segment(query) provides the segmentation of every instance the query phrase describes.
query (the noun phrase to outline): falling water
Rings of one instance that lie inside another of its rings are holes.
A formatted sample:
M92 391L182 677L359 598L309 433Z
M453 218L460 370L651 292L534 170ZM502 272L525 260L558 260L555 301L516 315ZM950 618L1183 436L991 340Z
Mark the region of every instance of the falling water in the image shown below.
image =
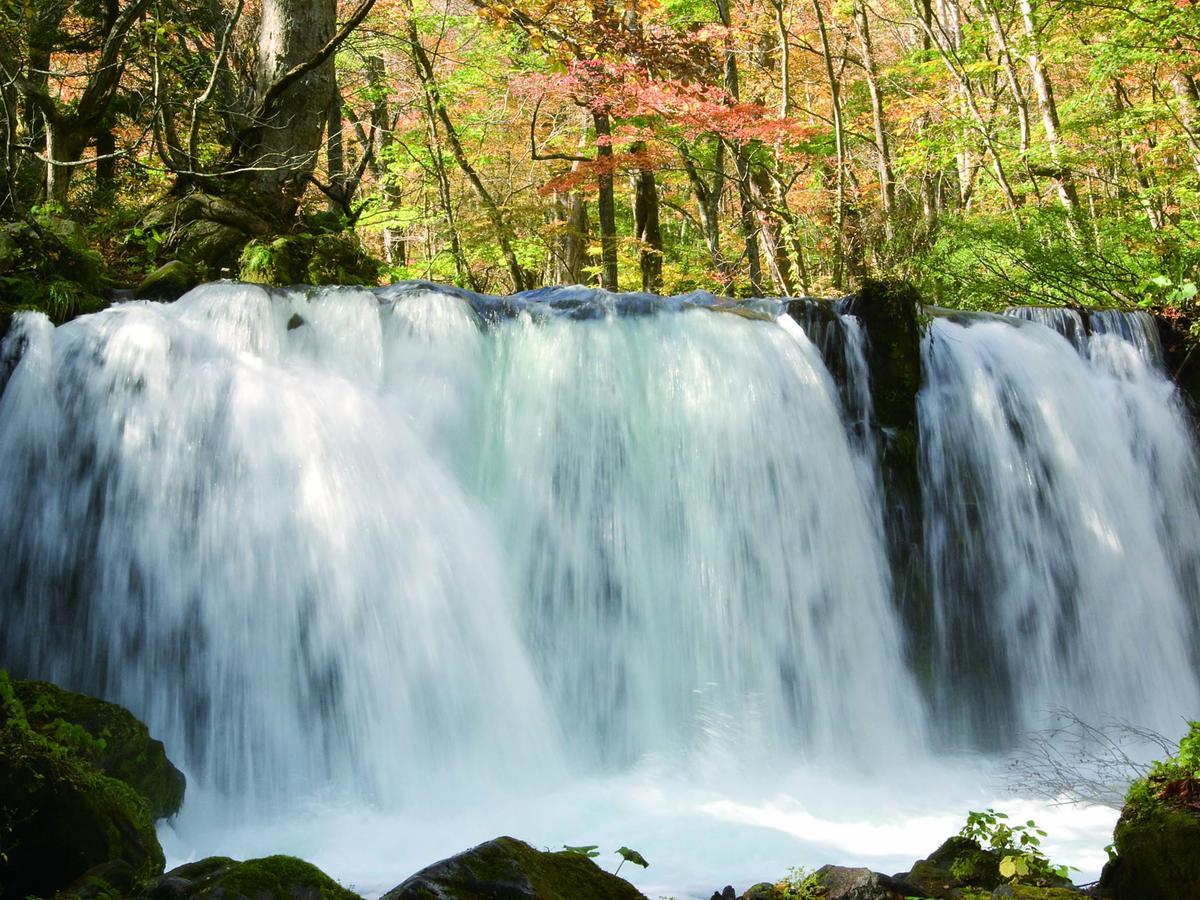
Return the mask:
M702 293L668 300L566 287L499 299L414 282L377 291L206 285L173 304L128 303L54 329L40 316L20 316L4 343L0 405L0 548L0 656L10 668L123 702L146 720L190 776L188 806L165 836L170 854L297 851L369 888L387 888L430 859L505 830L552 843L621 840L665 860L654 884L680 893L834 858L912 860L945 836L965 809L991 800L970 762L958 778L946 747L1005 748L1047 708L1064 705L1084 716L1128 715L1167 730L1200 699L1191 651L1200 563L1189 536L1200 534L1194 445L1181 407L1141 324L1117 317L1078 324L1075 346L1044 326L985 316L968 324L935 320L926 337L920 414L930 633L907 634L895 609L862 332L857 320L815 303L725 302Z

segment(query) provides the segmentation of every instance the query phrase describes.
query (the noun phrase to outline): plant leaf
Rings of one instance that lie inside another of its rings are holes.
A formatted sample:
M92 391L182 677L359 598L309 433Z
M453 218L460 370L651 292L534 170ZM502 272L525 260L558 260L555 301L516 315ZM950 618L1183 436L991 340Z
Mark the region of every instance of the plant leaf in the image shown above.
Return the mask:
M623 846L618 849L617 853L626 861L640 866L644 868L648 868L649 864L645 859L638 851Z

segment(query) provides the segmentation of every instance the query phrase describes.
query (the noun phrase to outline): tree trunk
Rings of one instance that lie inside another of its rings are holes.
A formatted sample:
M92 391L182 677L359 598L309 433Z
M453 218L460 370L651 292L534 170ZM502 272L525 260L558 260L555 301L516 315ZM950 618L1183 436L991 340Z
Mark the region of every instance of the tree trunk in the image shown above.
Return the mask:
M639 261L643 292L658 293L662 287L663 245L660 223L659 199L655 175L651 170L639 169L633 177L635 235L639 242Z
M255 115L262 120L250 122L252 139L245 151L247 164L254 169L252 182L272 213L284 220L293 217L318 159L334 86L334 62L332 56L284 89L276 101ZM294 67L310 61L333 39L336 27L336 0L262 0L261 18L257 34L256 73L256 97L260 106L277 80Z
M745 245L745 251L751 294L759 297L762 293L762 279L757 222L753 205L750 170L751 164L746 147L742 142L733 142L740 212L740 223ZM739 82L736 57L731 46L727 43L725 54L725 88L735 102L739 100ZM716 0L721 23L728 29L732 27L729 0Z
M1027 61L1033 77L1033 82L1054 171L1052 175L1062 205L1067 214L1068 224L1073 236L1078 237L1078 226L1080 222L1080 212L1076 188L1070 171L1062 165L1060 149L1059 119L1051 83L1045 71L1040 52L1040 40L1034 17L1031 0L1018 0L1028 44Z
M831 94L832 118L834 130L837 170L835 174L835 219L836 237L834 257L833 286L840 291L844 286L845 236L846 212L845 181L845 146L840 99L840 83L833 66L833 58L824 16L821 7L822 0L812 0L812 5L816 16L825 70Z
M597 139L597 159L601 164L597 175L598 191L598 209L601 251L601 268L600 277L601 287L610 291L618 291L618 263L613 166L613 152L611 144L611 119L606 111L593 110L593 118Z
M524 291L526 284L525 273L516 257L509 235L507 224L496 202L468 158L441 96L439 86L430 60L420 40L415 20L410 17L407 23L409 50L427 99L428 109L437 117L452 155L474 191L489 220L506 263L513 292Z
M881 90L878 82L870 33L866 3L856 3L854 10L854 21L870 95L876 147L881 200L884 218L885 237L890 241L894 235L894 223L896 207L894 179Z

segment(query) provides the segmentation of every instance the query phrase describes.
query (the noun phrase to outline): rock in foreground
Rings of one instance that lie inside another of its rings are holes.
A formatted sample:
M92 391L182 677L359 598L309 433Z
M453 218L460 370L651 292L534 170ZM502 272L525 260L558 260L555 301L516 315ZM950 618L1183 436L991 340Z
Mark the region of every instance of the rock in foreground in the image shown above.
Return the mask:
M155 879L148 884L136 900L361 900L357 895L341 886L315 866L290 856L277 855L241 862L226 857L213 857L183 865Z
M512 837L499 837L423 869L386 894L383 900L645 900L644 896L626 881L601 869L590 859L578 853L540 851Z

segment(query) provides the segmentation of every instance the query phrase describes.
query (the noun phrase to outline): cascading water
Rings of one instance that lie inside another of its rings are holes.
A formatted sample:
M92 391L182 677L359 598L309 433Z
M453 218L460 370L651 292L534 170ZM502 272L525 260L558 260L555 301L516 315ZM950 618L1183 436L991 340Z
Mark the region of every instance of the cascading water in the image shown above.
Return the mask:
M369 891L388 888L425 862L506 830L542 843L631 843L657 862L643 883L679 894L839 858L899 869L951 832L966 809L993 801L975 760L958 767L945 744L999 748L1053 704L1087 715L1141 715L1168 731L1200 698L1190 651L1199 563L1184 535L1200 534L1193 444L1173 390L1125 319L1094 325L1074 348L1048 329L990 318L971 325L936 320L928 332L920 413L932 633L906 635L893 607L862 332L855 319L809 303L799 326L777 302L725 305L704 294L667 301L568 288L499 299L412 283L375 292L347 289L277 292L237 285L206 285L173 305L130 303L58 328L26 315L7 337L0 414L0 548L0 659L12 669L123 702L144 718L192 780L182 818L163 832L169 854L298 852Z
M1020 327L992 316L933 321L924 344L925 387L920 396L922 486L936 635L933 680L940 722L963 727L966 736L986 746L1013 739L1049 709L1062 707L1092 722L1114 715L1130 716L1149 726L1172 733L1181 714L1199 701L1193 647L1198 558L1191 538L1199 529L1196 453L1176 391L1155 367L1147 342L1124 341L1118 328L1084 337L1076 318L1053 317L1052 322L1081 348L1074 353L1061 336L1043 327Z

